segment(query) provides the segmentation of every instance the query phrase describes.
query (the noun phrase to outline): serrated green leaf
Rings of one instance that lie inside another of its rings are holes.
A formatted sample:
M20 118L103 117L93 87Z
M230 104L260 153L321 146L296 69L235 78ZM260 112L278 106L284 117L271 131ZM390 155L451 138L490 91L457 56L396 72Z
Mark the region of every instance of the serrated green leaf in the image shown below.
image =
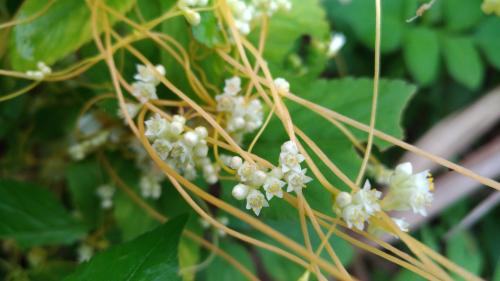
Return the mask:
M481 49L485 55L487 60L491 64L499 70L500 70L500 33L500 18L496 17L489 17L480 24L477 30L475 35L475 39Z
M77 49L92 38L91 25L90 18L91 12L85 1L79 0L66 0L62 1L55 1L47 11L32 21L15 26L12 31L9 44L11 64L14 69L19 70L24 70L35 69L37 61L42 61L50 65ZM22 20L30 17L47 5L48 0L26 0L22 5L16 16L16 20ZM131 8L134 1L130 0L107 0L105 4L120 12L124 12Z
M443 45L442 47L448 71L454 79L470 89L476 89L481 85L484 74L483 64L471 38L465 37L447 37L443 38Z
M18 242L21 247L28 247L38 245L69 244L82 237L85 233L85 229L81 223L69 215L63 207L48 190L33 184L13 181L4 179L0 181L0 225L0 238L5 239L13 239Z
M187 218L185 215L168 222L149 232L129 242L115 246L103 252L96 255L88 262L82 265L71 275L63 280L70 281L87 280L180 280L178 273L178 246L181 233Z
M460 0L447 0L443 1L444 11L444 15L446 23L446 27L450 30L455 31L461 31L466 29L471 28L483 17L483 13L481 10L481 0L470 0L466 1Z
M417 82L423 86L427 86L436 80L439 68L439 39L437 34L434 30L424 27L419 27L409 30L405 38L403 51L404 53L404 58L408 68L412 76Z

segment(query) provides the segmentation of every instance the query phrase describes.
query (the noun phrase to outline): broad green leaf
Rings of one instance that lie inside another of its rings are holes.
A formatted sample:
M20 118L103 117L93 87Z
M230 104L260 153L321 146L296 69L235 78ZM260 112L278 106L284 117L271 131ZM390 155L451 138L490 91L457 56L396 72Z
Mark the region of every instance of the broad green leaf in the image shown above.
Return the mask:
M13 239L18 242L21 247L28 247L38 245L69 244L82 237L85 233L85 229L81 223L69 215L63 207L48 190L33 184L18 182L10 180L0 180L0 224L0 239Z
M158 223L151 218L145 211L138 206L127 196L123 192L119 191L114 198L114 206L113 213L120 230L122 234L123 241L128 241L149 230L156 226Z
M177 255L180 236L186 221L186 216L182 216L168 222L152 231L148 232L129 242L115 246L103 252L96 255L88 262L82 265L71 275L64 280L69 281L88 280L180 280L178 273L178 257Z
M439 68L439 39L437 34L434 30L424 27L418 27L409 30L405 38L403 51L405 62L412 76L417 82L423 86L426 86L434 82L437 77Z
M442 39L443 45L443 52L448 71L454 79L470 89L476 89L481 85L484 74L483 64L471 38L465 37L446 37Z
M268 36L265 44L264 57L272 63L277 64L283 63L285 56L289 53L291 48L297 39L304 35L309 35L317 39L322 40L327 39L329 30L327 21L325 19L325 13L318 0L292 0L292 10L288 12L279 12L275 14L269 22ZM251 34L254 42L258 42L259 30L256 30Z
M99 186L106 183L104 178L105 172L95 160L92 159L81 162L77 162L68 167L66 174L67 185L69 189L72 201L74 205L79 212L86 224L91 227L95 227L101 219L101 214L100 201L96 194L96 191Z
M479 249L476 241L473 236L466 232L461 232L456 234L448 240L447 247L447 256L448 258L473 274L480 276L483 265L483 259L482 254ZM455 280L466 280L459 276L455 275Z
M465 1L461 0L447 0L443 1L444 11L444 15L446 23L447 28L453 31L461 31L470 28L474 27L477 22L483 17L483 13L481 9L482 0L469 0Z
M15 26L12 31L9 44L10 52L10 56L12 67L17 70L25 70L34 69L38 61L42 61L50 65L77 49L92 38L91 21L91 12L85 1L79 0L61 0L55 2L47 11L32 21ZM23 4L17 14L16 19L21 20L28 18L47 5L48 0L26 0ZM104 2L114 9L122 13L131 8L134 1L130 0L108 0Z
M500 38L499 34L500 28L500 18L496 17L489 17L480 24L477 30L475 35L475 39L477 43L485 55L487 60L491 64L499 70L500 70Z
M497 263L494 275L492 280L495 281L500 281L500 263Z

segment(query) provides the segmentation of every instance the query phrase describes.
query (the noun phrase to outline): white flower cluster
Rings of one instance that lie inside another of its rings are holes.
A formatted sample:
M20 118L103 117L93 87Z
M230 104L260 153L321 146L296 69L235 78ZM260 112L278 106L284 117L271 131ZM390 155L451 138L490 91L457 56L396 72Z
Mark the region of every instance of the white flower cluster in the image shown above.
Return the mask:
M156 72L163 77L166 73L166 69L161 65L154 66L154 70L150 67L142 65L137 65L137 72L134 78L137 81L132 84L132 95L136 97L143 104L147 102L152 99L158 99L156 91L156 86L158 86L160 82L155 73Z
M381 201L381 192L371 188L369 181L366 181L363 189L350 194L346 192L342 192L336 196L334 209L337 215L343 219L347 224L350 229L353 226L360 230L364 229L365 222L367 222L372 215L381 210L388 211L394 210L401 211L411 210L415 213L425 216L427 207L431 204L433 197L432 193L433 187L432 178L428 170L413 175L413 169L411 163L404 163L397 166L395 170L391 172L390 176L385 176L387 172L382 173L384 174L383 180L388 182L388 192ZM407 231L409 226L403 219L393 218L393 220L403 231Z
M102 185L98 187L96 191L96 195L100 198L101 202L101 208L104 209L109 209L113 206L113 202L112 199L114 195L116 189L112 186L107 184L106 185Z
M191 9L193 8L200 7L204 7L208 4L208 0L179 0L177 4L182 13L188 22L190 24L194 26L198 25L201 21L201 17L199 13Z
M41 80L47 76L48 75L52 73L52 69L43 62L38 62L37 65L38 70L30 70L26 72L26 75L36 80Z
M223 93L215 97L217 104L217 111L224 113L226 120L226 129L238 143L240 142L245 134L253 132L262 126L263 120L263 108L260 100L256 98L248 101L238 93L241 91L241 79L238 77L234 77L225 80L225 85Z
M227 4L231 10L237 29L244 35L250 34L251 29L251 25L252 21L261 17L265 15L268 16L272 16L276 12L280 10L287 11L291 10L292 6L290 0L254 0L249 3L242 0L227 0Z
M156 167L154 163L149 163L149 169L143 169L142 174L140 178L139 185L142 197L147 198L158 199L161 195L161 183L165 177L163 173Z
M275 197L283 198L283 187L287 185L287 192L294 191L298 193L313 179L305 175L307 170L302 168L300 163L304 161L304 156L300 154L295 144L291 141L287 141L282 145L279 160L279 166L267 171L258 167L258 166L247 161L243 162L241 158L237 156L232 157L228 163L231 168L237 170L237 175L240 182L232 189L232 195L238 200L242 200L246 199L246 209L252 209L257 216L263 207L269 207L268 201ZM262 187L265 192L265 196L259 189Z
M171 122L157 114L145 121L146 129L145 135L152 143L152 145L159 157L177 171L181 173L189 180L196 178L197 174L196 168L201 169L205 180L210 184L214 184L217 180L218 166L212 163L208 155L208 147L206 139L208 135L207 129L202 126L197 127L192 131L184 131L184 127L186 122L185 118L179 115L174 115Z
M358 230L363 230L365 222L376 212L381 210L379 203L379 200L381 196L381 192L371 188L370 182L367 180L365 183L363 188L353 193L352 195L346 192L342 192L336 196L335 204L335 211L347 224L350 229L354 225Z
M413 174L413 168L410 162L397 165L389 181L388 192L383 201L383 206L385 210L393 210L402 211L411 210L415 213L425 216L427 215L426 208L432 203L433 197L432 190L434 189L433 180L428 170L423 171L419 173Z

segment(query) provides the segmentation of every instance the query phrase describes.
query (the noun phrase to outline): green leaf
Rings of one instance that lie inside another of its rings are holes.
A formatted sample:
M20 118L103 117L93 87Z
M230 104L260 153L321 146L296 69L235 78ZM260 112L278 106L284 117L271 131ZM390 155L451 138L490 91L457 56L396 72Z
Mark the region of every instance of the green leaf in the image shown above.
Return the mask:
M193 35L196 40L210 48L217 46L223 42L223 37L221 32L219 26L217 19L212 10L207 12L200 12L201 18L201 22L197 25L192 27Z
M172 220L150 232L146 233L131 241L120 245L115 246L95 256L88 262L82 265L71 275L64 280L69 281L86 280L180 280L178 273L178 258L177 254L178 250L179 239L187 218L185 215Z
M9 43L11 63L13 68L17 70L24 70L35 69L37 61L42 61L50 65L77 49L92 38L91 23L91 12L85 1L79 0L65 0L61 1L56 1L45 13L33 20L23 24L17 25L13 28ZM48 0L26 0L23 4L17 14L16 20L22 20L28 18L37 13L47 4ZM134 1L130 0L107 0L106 4L112 8L122 13L131 8Z
M459 31L474 27L479 20L483 17L483 13L481 10L481 0L470 0L466 1L460 0L447 0L443 1L444 9L444 13L447 29L454 31Z
M500 36L497 34L500 29L500 18L496 17L489 17L480 24L475 35L475 39L478 45L481 49L489 63L491 64L499 70L500 70Z
M318 0L292 0L292 10L288 12L280 12L274 15L269 22L268 39L267 37L264 53L264 57L269 61L276 64L282 63L284 59L297 39L304 35L309 35L318 39L322 40L327 38L329 30L328 24L325 18L325 13L320 5ZM251 35L254 42L258 42L259 33L257 29Z
M436 80L439 68L439 39L437 34L434 30L424 27L419 27L409 30L405 38L404 45L404 50L403 48L405 62L412 76L417 82L423 86L427 86Z
M447 247L447 256L448 258L473 274L480 275L483 264L483 258L479 249L476 241L473 236L466 232L461 232L456 234L448 240ZM456 275L455 275L455 280L466 280L461 277Z
M477 51L471 38L465 37L445 37L443 40L443 51L448 71L453 78L471 90L477 89L481 85L484 75L484 71L481 59Z
M80 238L85 234L85 229L82 224L69 215L63 207L48 190L30 183L25 183L8 180L0 180L0 224L0 238L5 239L13 239L17 241L21 247L28 247L38 245L67 244L71 243Z

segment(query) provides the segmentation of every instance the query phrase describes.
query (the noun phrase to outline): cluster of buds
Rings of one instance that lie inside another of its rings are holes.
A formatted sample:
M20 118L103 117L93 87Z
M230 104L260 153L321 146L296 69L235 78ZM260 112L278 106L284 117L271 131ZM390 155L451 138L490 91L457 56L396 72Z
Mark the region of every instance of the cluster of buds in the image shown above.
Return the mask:
M198 25L201 21L201 17L199 13L193 10L193 8L202 7L203 7L207 6L208 2L208 0L178 0L177 5L180 10L188 23L194 26Z
M282 145L279 160L279 166L267 171L248 161L243 161L240 157L236 156L229 159L228 166L236 171L240 182L232 189L232 195L238 200L246 200L246 209L252 209L256 215L259 215L262 208L270 206L268 202L274 197L283 198L283 187L287 186L286 192L290 192L294 191L300 193L312 179L306 175L306 169L302 169L300 163L304 161L304 156L298 152L296 145L291 141L287 141ZM265 195L260 191L261 187L264 191Z
M37 65L38 70L30 70L26 72L26 75L31 78L37 80L41 80L47 76L48 75L52 73L52 69L43 62L38 62Z
M223 113L225 118L226 128L225 128L237 142L241 142L244 134L253 132L262 126L263 120L263 108L260 100L256 98L255 99L247 100L239 94L241 90L241 79L238 77L232 77L232 78L225 80L225 85L223 93L215 97L217 104L217 111Z
M191 181L197 177L197 168L202 170L205 180L210 184L214 184L218 179L217 175L218 171L217 166L213 164L208 156L208 147L206 139L208 135L207 129L202 126L197 127L191 131L185 131L184 128L186 122L185 118L179 115L174 115L170 122L157 114L145 121L146 129L145 136L152 142L152 146L160 158L181 174Z
M199 221L203 229L207 230L208 229L209 229L211 225L210 225L209 221L201 217ZM221 216L215 219L223 225L226 226L229 224L229 218L226 216ZM224 237L226 236L226 232L222 229L221 228L217 228L217 232L216 232L219 237Z
M392 172L385 169L374 169L381 175L380 179L382 184L387 184L388 190L383 199L381 192L371 188L369 181L367 180L363 188L352 193L342 192L337 195L335 200L334 211L345 221L349 228L353 226L360 230L364 230L365 224L374 214L382 210L387 211L407 211L411 210L415 213L426 216L426 208L431 204L433 197L433 180L428 170L419 173L413 174L413 169L411 163L404 163L399 165ZM394 223L403 231L408 231L408 225L403 219L397 218L393 218Z
M264 16L271 16L275 13L280 10L287 11L291 10L292 6L290 0L254 0L248 3L242 0L227 0L227 3L232 13L234 19L235 25L240 32L245 35L249 34L251 31L251 27L252 21L256 20Z
M484 0L481 7L484 13L487 14L495 14L498 16L500 16L500 0Z

